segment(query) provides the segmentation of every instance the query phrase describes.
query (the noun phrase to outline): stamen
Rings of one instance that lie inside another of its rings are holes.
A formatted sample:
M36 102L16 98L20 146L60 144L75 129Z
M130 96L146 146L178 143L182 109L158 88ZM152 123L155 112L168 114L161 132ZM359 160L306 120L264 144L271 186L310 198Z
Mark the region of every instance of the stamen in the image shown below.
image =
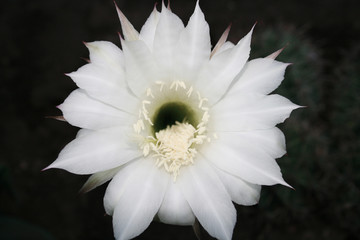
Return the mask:
M198 99L199 99L199 103L198 108L202 108L203 103L206 101L208 101L208 99L206 98L202 98L199 91L197 91Z
M150 97L155 98L153 94L152 95L152 91L151 88L148 88L146 92L147 97L148 96L152 96Z
M177 91L179 86L183 88L183 89L187 89L186 88L185 82L181 81L173 81L171 85L170 86L170 90L174 88L175 85L175 91Z
M155 83L159 85L160 85L160 92L161 92L165 84L164 82L160 81L156 81Z
M143 120L139 119L136 124L133 125L134 131L139 134L141 131L145 129L145 128Z
M189 99L191 95L193 90L193 87L191 86L186 94L187 94L187 95Z
M172 174L175 181L178 174L181 167L189 165L193 163L196 151L191 146L193 142L197 142L196 139L198 139L200 135L196 135L196 129L190 124L186 123L182 123L176 122L176 125L168 126L167 128L156 133L157 142L153 150L157 153L153 156L157 158L157 166L159 167L164 166L166 171Z

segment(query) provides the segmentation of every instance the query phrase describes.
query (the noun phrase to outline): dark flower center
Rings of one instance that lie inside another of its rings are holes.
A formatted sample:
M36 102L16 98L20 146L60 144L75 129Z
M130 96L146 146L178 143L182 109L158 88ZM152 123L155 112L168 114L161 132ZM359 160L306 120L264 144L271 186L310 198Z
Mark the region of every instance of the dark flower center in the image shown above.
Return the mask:
M156 111L152 120L153 124L153 132L155 133L167 128L167 126L171 126L175 124L177 122L181 122L179 123L185 122L189 123L195 127L196 127L197 123L194 111L187 105L181 102L170 102L164 104Z

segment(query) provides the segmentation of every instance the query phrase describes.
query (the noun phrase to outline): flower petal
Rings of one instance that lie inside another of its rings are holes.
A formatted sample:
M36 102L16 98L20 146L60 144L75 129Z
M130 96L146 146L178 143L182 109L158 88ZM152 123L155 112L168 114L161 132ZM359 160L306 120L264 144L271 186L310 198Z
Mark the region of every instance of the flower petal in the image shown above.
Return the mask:
M156 59L159 65L160 69L162 69L168 77L167 81L177 80L175 79L171 79L173 72L172 72L174 64L174 55L177 43L179 39L181 31L185 28L181 20L178 16L174 14L168 9L166 7L163 2L159 21L156 29L154 41L153 46L153 52Z
M204 15L199 6L199 1L197 1L195 10L189 21L187 26L181 33L176 49L175 60L176 64L175 65L179 79L184 79L191 80L195 78L199 70L204 63L209 60L211 51L211 47L209 29L208 23L205 20Z
M223 135L209 143L207 147L202 149L201 152L206 158L208 160L212 162L218 167L224 171L236 176L250 183L262 185L268 185L281 184L286 186L290 186L283 180L279 166L271 156L259 148L254 147L251 143L245 144L227 135Z
M91 174L111 169L124 164L142 155L136 143L132 142L130 137L126 135L126 129L122 128L111 128L102 130L89 132L85 134L78 134L77 138L65 146L65 147L60 153L57 159L49 166L45 169L54 168L60 168L76 174Z
M211 53L210 58L216 54L217 54L220 49L223 46L227 39L228 35L230 31L231 25L229 25L222 35L213 49Z
M138 40L139 38L139 34L133 26L126 17L121 11L118 7L115 1L114 1L118 15L121 24L123 35L124 33L125 40L129 41Z
M264 151L274 158L279 158L283 156L286 152L285 137L281 130L275 127L274 128L261 130L248 131L234 132L218 132L216 136L220 137L236 139L240 145L241 143L246 144L250 144L256 148L260 150Z
M80 190L80 192L84 192L84 193L88 192L105 183L110 180L118 173L121 168L122 167L119 167L96 173L90 176L83 186Z
M149 159L140 159L124 167L113 179L110 183L106 191L104 199L104 205L108 214L113 215L113 225L115 237L117 239L130 239L136 237L148 227L159 209L164 197L167 186L170 179L169 175L165 173L162 169L157 168L153 161Z
M237 45L213 56L208 63L200 72L198 79L195 83L198 89L209 97L209 102L211 105L216 103L225 93L228 89L230 85L242 69L248 58L249 57L251 36L253 30L251 30L244 38L239 41Z
M113 107L105 104L89 97L82 89L78 89L73 91L59 107L63 113L65 119L72 125L88 129L100 129L118 126L130 125L133 121L134 123L135 116L131 115Z
M267 56L266 58L274 59L275 60L280 54L284 49L286 47L284 47L280 49Z
M223 52L229 49L231 49L235 47L235 46L232 42L228 41L226 41L214 55L214 56Z
M153 51L153 44L155 36L156 29L159 21L160 15L155 6L154 9L141 29L139 39L144 41L150 50L151 51Z
M259 185L249 183L239 178L221 170L217 168L215 168L218 175L228 192L231 198L231 200L240 205L248 206L257 204L260 198L261 186Z
M268 58L258 58L260 59L255 59L247 63L237 81L231 89L230 88L229 94L238 94L250 92L255 92L263 94L269 94L278 87L284 78L285 70L289 64L276 61L272 59Z
M95 42L91 42L85 43L85 44L89 51L90 55L90 62L103 68L105 68L110 69L115 71L119 71L121 75L123 75L124 67L124 57L122 51L114 44L110 42L106 41L93 41Z
M81 67L75 72L68 74L77 85L79 88L83 89L92 97L107 104L109 104L115 107L124 111L136 114L136 104L138 104L138 100L132 95L128 91L124 80L125 76L124 71L119 68L115 71L112 71L112 68L110 69L90 63Z
M287 118L293 110L300 107L281 96L276 94L267 96L259 94L244 93L239 95L229 94L211 109L210 113L213 125L208 128L218 131L237 131L256 130L273 128L277 124L282 122Z
M159 211L158 216L161 222L168 224L181 225L191 225L195 222L195 217L188 203L179 189L177 182L170 181L165 195Z
M139 40L140 41L122 41L123 49L126 61L125 60L126 78L130 88L138 97L143 96L149 86L159 79L157 68L158 68L151 53L149 49L143 41Z
M199 154L198 157L192 166L187 167L178 178L179 186L181 190L193 211L196 217L207 232L212 236L218 239L231 240L233 230L236 220L236 211L226 190L216 173Z

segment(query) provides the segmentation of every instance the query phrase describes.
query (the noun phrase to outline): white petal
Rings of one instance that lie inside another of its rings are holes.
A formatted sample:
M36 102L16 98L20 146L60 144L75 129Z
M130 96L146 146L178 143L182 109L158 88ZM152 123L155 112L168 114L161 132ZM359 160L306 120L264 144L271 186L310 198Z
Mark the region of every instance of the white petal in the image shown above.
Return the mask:
M196 83L197 88L201 90L208 99L210 104L215 104L225 93L234 79L239 73L241 71L249 56L250 51L250 47L251 35L253 30L251 30L244 38L240 40L238 44L234 47L226 50L212 57L206 66L201 70L200 74Z
M65 146L65 147L60 153L57 159L49 166L45 169L54 168L60 168L76 174L91 174L111 169L117 167L126 163L141 155L141 151L139 151L138 146L126 133L128 132L123 128L112 128L99 131L95 131L84 134L79 134L77 138Z
M135 120L135 116L131 115L113 107L105 104L94 99L89 97L85 92L79 89L73 91L59 107L63 113L65 119L71 124L82 128L93 129L99 129L112 127L117 126L131 125Z
M146 229L152 221L160 206L164 196L170 176L161 169L157 168L153 160L151 159L140 159L124 167L113 179L108 186L104 199L104 205L108 214L113 214L113 225L115 238L119 240L122 239L130 239L136 237Z
M93 130L85 129L80 129L77 133L76 138L86 136L96 131Z
M216 140L212 140L206 148L201 149L202 154L206 157L206 159L214 163L218 167L224 171L243 179L248 182L261 185L268 185L281 184L286 186L290 186L283 180L279 166L273 158L268 154L260 149L255 147L249 143L248 144L240 143L235 138L225 135L220 137Z
M218 239L227 240L225 239L231 240L233 230L236 220L236 211L226 190L213 168L208 165L208 164L199 154L198 157L194 163L194 165L188 167L181 172L178 178L179 186L194 213L196 217L207 232L212 236Z
M228 93L233 94L239 94L251 92L255 92L263 94L269 94L278 87L284 78L285 70L289 64L279 62L269 58L258 58L260 59L255 59L247 63L237 81Z
M170 181L165 195L159 211L158 216L161 222L168 224L181 225L191 225L195 222L195 217L188 203L179 189L177 182Z
M139 34L121 11L118 7L115 1L114 1L118 15L121 24L123 35L124 33L125 40L129 41L138 40L139 38Z
M136 105L138 104L138 100L132 95L128 92L125 81L125 75L124 71L119 69L113 72L112 69L105 68L91 63L81 67L75 72L68 74L73 80L79 88L83 89L92 97L98 99L98 100L111 105L124 111L136 114Z
M217 168L216 167L216 171L228 192L231 197L232 201L240 205L243 205L248 206L257 204L260 198L261 186L259 185L249 183L239 178L221 170Z
M218 41L211 53L210 58L216 54L218 53L218 52L222 47L226 41L229 33L230 31L231 25L229 25L227 29L224 32ZM234 46L233 43L232 45Z
M180 79L184 79L193 80L198 72L200 68L210 57L211 47L209 29L208 23L205 20L204 15L199 6L198 0L193 14L190 19L187 26L181 33L179 41L176 50L175 58L176 63L174 67L176 67L177 71L177 75L180 76Z
M155 7L154 9L141 29L139 39L144 41L150 50L151 52L153 49L153 45L155 34L155 33L160 16L159 17L160 14Z
M274 128L261 130L248 131L234 132L218 132L216 136L220 137L236 139L239 144L250 144L256 148L260 150L264 151L274 158L279 158L283 156L286 152L285 137L281 130L275 127Z
M294 104L287 99L277 94L267 96L259 94L244 93L239 95L229 94L211 109L210 114L211 115L213 126L209 126L216 131L235 131L256 130L273 128L277 124L282 122L287 118L293 110L301 106Z
M236 46L231 42L230 41L226 41L214 55L220 54L221 53L229 49L231 49Z
M122 41L123 51L124 51L125 59L126 78L128 82L130 89L138 96L142 96L145 92L148 87L154 82L159 80L157 73L157 66L151 53L149 49L143 41L139 40L140 41L132 41L130 42L126 41Z
M88 192L105 183L110 180L118 173L121 168L122 167L119 167L96 173L90 176L83 186L80 190L80 192Z
M162 6L162 10L160 14L160 18L156 30L155 37L153 47L153 52L155 57L161 68L169 78L171 78L173 73L172 72L174 64L174 55L176 46L180 36L181 31L185 28L182 22L179 17L174 14L168 9L166 7L163 2ZM176 79L167 79L170 81Z
M106 41L96 41L92 42L84 43L89 50L90 56L90 62L96 65L116 71L120 71L120 72L123 76L124 66L124 57L122 51L114 44L110 42Z

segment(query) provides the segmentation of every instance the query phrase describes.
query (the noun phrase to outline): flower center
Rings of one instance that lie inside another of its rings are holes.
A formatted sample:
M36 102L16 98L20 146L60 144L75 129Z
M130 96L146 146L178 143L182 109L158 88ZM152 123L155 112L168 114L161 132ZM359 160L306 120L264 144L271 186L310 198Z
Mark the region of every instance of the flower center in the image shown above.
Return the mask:
M134 130L140 138L140 147L145 157L149 155L154 159L157 166L165 169L168 173L172 174L175 182L181 168L192 164L197 153L197 148L206 141L210 141L210 138L206 135L207 131L206 127L209 120L208 108L204 106L207 102L207 98L202 98L199 92L194 92L193 87L187 87L185 83L181 81L175 81L171 83L157 82L155 87L147 89L145 100L143 100L139 113L139 118L134 125Z
M168 102L170 103L166 103L160 107L157 111L154 116L153 123L154 121L153 129L154 133L173 125L177 122L187 122L191 124L196 126L196 121L195 117L194 112L190 107L185 104L181 102Z

